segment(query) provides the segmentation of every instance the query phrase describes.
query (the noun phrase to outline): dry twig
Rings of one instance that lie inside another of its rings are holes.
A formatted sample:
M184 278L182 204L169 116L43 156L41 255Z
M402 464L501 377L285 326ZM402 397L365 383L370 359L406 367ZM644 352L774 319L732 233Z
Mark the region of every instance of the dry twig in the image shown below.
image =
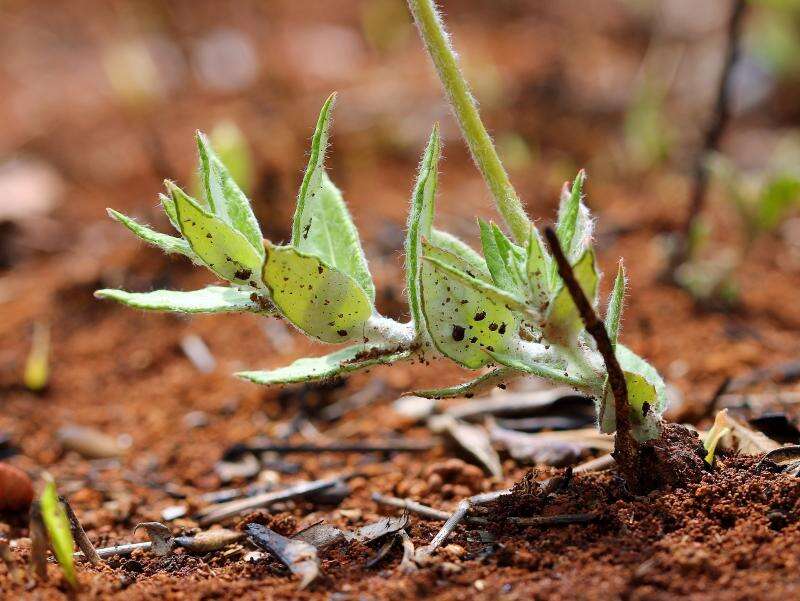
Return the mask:
M595 341L604 361L615 403L616 431L614 457L629 485L635 490L638 486L638 446L631 433L627 385L606 329L604 323L600 320L575 277L572 268L563 252L555 232L551 227L546 227L545 234L548 244L557 264L559 273L579 313L587 331Z

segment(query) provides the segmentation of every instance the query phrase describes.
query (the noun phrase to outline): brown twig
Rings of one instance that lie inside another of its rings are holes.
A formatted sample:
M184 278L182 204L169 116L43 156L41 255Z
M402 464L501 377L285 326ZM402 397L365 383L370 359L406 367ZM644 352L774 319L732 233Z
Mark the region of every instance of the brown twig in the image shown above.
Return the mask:
M101 558L98 554L94 546L86 534L84 529L67 499L63 496L59 496L59 500L62 504L71 526L72 534L77 545L84 555L91 563L96 565L101 562Z
M352 441L310 442L296 443L256 439L246 446L248 451L256 453L266 452L287 453L316 453L327 452L358 453L381 452L424 452L430 450L440 444L438 440L390 439L383 441Z
M33 566L34 572L39 579L46 582L48 580L47 565L47 551L49 547L49 542L41 512L41 508L38 501L34 501L31 505L30 510L29 536L31 540L31 544L30 561Z
M280 490L269 492L246 498L216 505L203 510L196 516L200 524L204 526L214 524L246 511L267 507L273 504L305 496L334 486L346 476L339 476L308 482L302 482Z
M512 516L508 518L508 522L521 526L545 526L564 525L580 523L585 523L593 521L597 519L596 514L586 513L579 514L567 514L548 516L516 517Z
M635 490L638 485L638 446L631 434L631 423L629 411L628 392L623 372L618 362L604 323L600 320L575 277L573 270L562 250L555 232L551 227L546 227L545 236L558 267L558 271L575 305L587 331L596 342L598 350L603 358L614 399L616 422L616 431L614 457L629 485Z
M741 27L746 4L746 0L734 0L727 27L725 56L717 87L717 91L712 116L705 133L702 146L695 155L692 168L692 180L688 213L679 233L678 245L670 261L670 270L671 276L677 267L688 259L690 232L703 209L707 193L709 175L707 163L708 155L717 149L723 132L729 120L732 91L732 80L731 75L740 53L740 39Z
M436 521L446 521L451 517L450 513L417 502L407 498L401 498L382 495L378 493L373 493L372 500L377 503L406 510L425 519ZM486 524L487 520L485 518L467 517L466 519L469 523Z

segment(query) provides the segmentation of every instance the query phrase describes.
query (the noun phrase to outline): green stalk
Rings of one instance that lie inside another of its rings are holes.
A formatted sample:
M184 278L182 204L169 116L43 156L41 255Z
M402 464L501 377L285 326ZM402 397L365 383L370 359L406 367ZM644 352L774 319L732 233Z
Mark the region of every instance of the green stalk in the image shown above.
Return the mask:
M408 0L409 7L450 102L473 158L492 194L497 208L506 222L518 244L524 245L529 237L530 222L502 164L490 136L480 118L476 103L460 70L456 57L433 0Z

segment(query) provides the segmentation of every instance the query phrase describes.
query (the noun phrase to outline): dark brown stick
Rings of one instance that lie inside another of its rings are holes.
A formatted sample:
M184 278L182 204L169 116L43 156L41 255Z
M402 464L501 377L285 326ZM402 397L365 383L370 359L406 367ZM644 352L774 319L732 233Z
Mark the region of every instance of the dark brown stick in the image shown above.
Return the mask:
M72 533L76 543L83 554L92 564L97 564L101 562L101 558L98 554L94 546L88 538L85 531L67 499L63 496L59 496L59 500L62 504L71 526Z
M384 441L337 441L316 443L312 442L295 443L267 440L256 440L247 445L247 450L256 453L268 452L287 453L310 453L333 452L352 453L389 452L424 452L430 450L439 444L439 440L391 439Z
M688 259L690 231L703 209L707 192L709 175L707 165L708 154L718 149L720 139L730 117L730 112L732 85L731 75L740 53L740 35L746 0L734 0L727 28L725 56L717 87L717 92L712 115L701 146L694 158L692 169L692 180L688 213L679 234L678 246L671 262L672 271Z
M44 582L48 581L47 564L47 551L49 547L49 541L42 517L40 505L38 501L34 501L31 505L30 510L29 536L31 540L30 562L37 577Z
M588 333L593 337L604 360L609 382L615 400L616 430L614 457L630 487L635 490L638 484L638 445L631 435L631 424L629 412L628 391L623 372L618 362L604 323L600 320L575 277L573 270L563 252L555 232L551 227L546 227L545 234L548 244L557 264L559 274L566 286Z

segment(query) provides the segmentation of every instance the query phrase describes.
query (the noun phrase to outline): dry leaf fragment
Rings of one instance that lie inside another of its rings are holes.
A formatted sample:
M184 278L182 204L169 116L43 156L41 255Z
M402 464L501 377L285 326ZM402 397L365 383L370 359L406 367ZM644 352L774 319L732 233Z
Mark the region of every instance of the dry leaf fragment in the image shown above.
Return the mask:
M738 449L739 452L745 455L756 455L778 449L781 445L760 432L749 427L743 424L729 415L727 409L723 409L717 415L715 419L715 426L730 428L730 433L720 439L720 447L728 449Z
M329 524L320 521L307 527L293 535L292 539L301 541L312 545L318 549L324 549L336 543L347 539L349 534L338 528Z
M174 544L174 538L169 528L158 522L145 522L137 524L134 528L134 533L140 528L145 530L152 543L151 548L154 555L159 556L165 556L171 553Z
M260 524L250 523L245 528L248 538L257 546L268 551L274 555L295 574L301 578L299 589L305 589L319 574L319 559L317 555L317 549L312 545L304 541L287 538Z
M505 448L514 459L518 460L557 466L563 465L573 462L586 450L597 450L605 452L612 452L614 445L614 436L600 433L597 429L591 428L554 432L526 433L505 429L489 421L488 429L491 440Z
M384 517L375 522L363 526L354 532L352 536L353 539L363 543L368 543L379 539L390 534L394 534L408 527L410 521L407 510L400 517Z
M456 419L449 415L442 415L429 419L429 427L434 431L447 433L461 448L473 457L493 476L501 479L503 475L500 459L492 444L489 434L483 427L470 424Z

